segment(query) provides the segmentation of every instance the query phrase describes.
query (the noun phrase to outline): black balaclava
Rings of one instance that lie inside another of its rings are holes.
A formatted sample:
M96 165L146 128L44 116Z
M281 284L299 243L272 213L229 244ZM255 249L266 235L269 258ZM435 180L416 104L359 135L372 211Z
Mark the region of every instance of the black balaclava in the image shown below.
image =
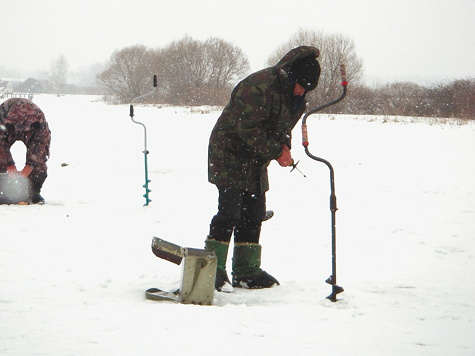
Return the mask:
M303 87L307 91L311 91L317 87L321 69L319 63L317 59L314 55L310 55L294 62L291 71L297 83Z

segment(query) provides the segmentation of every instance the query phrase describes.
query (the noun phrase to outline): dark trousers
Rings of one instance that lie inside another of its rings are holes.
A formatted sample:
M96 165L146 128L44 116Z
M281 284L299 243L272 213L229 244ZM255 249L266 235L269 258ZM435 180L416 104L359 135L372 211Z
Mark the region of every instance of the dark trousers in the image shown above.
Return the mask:
M259 243L260 232L262 222L265 216L266 209L265 202L265 192L258 195L243 191L238 188L232 188L218 187L219 192L218 205L218 212L213 218L210 225L210 233L208 238L223 242L229 242L234 231L234 243L238 242Z

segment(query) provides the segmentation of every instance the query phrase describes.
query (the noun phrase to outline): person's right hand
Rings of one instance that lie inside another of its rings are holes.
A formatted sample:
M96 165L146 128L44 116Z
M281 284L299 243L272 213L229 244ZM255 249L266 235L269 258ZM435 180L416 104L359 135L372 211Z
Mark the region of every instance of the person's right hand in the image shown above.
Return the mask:
M291 165L293 161L291 155L289 147L287 145L283 144L282 147L282 153L280 157L277 160L280 166L285 167L287 167Z

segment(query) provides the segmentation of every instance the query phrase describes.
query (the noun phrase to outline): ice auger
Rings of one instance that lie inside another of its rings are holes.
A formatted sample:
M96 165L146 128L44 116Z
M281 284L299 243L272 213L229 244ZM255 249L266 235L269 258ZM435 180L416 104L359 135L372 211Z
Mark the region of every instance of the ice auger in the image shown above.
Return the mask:
M152 181L148 179L148 164L147 157L149 153L147 146L147 132L145 124L141 122L134 120L134 110L133 103L139 100L154 94L157 88L157 75L153 75L153 83L154 89L146 94L140 96L133 99L130 105L130 116L132 121L137 124L141 125L144 129L144 149L143 154L144 152L145 174L145 183L143 186L145 189L145 193L143 196L146 200L144 206L148 206L151 201L149 198L149 194L151 191L147 185Z
M330 187L331 191L330 200L331 220L332 226L332 274L325 282L332 285L332 293L327 298L333 302L337 301L336 295L345 291L342 287L337 285L336 266L336 220L337 202L335 193L334 170L330 162L322 158L317 157L310 153L308 148L309 144L308 137L308 133L306 121L308 116L339 102L345 97L347 90L347 83L345 65L341 63L340 69L343 91L340 97L330 102L309 110L304 116L302 120L302 144L304 147L306 154L312 159L326 164L330 171Z

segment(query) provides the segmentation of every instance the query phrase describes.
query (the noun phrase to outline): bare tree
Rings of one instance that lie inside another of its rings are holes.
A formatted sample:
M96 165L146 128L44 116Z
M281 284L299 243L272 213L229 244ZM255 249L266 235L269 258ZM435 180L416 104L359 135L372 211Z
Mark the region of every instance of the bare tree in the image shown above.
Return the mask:
M320 30L300 29L298 32L291 36L289 40L277 48L268 59L268 65L275 65L290 49L303 45L308 45L317 47L320 51L319 61L322 69L318 88L308 96L313 104L326 102L334 98L341 89L340 73L339 68L340 64L345 64L347 71L347 78L351 85L357 85L363 74L363 67L362 62L356 54L356 49L353 41L346 37L340 34L326 34Z
M231 83L249 70L248 60L241 50L218 38L210 38L204 42L192 39L189 35L180 40L173 42L161 52L162 59L160 64L166 68L163 77L168 89L167 100L170 104L191 105L209 104L213 105L222 104L229 96Z
M437 84L428 90L428 97L430 101L429 112L432 112L431 116L444 117L444 118L453 117L464 119L475 119L475 78L472 79L458 80L448 83L443 82Z
M190 89L194 87L200 87L205 83L207 75L207 60L205 51L199 42L186 35L183 39L173 42L164 49L165 55L166 77L169 87L170 94L178 96L189 95Z
M142 45L135 45L115 52L112 55L104 71L97 76L98 81L107 91L111 100L116 100L120 103L129 103L135 98L151 90L151 81L153 77L152 62L153 64L153 52Z
M468 119L475 119L475 80L464 79L466 80L457 80L452 83L449 87L453 94L452 100L454 104L455 109L452 115L459 118Z
M158 77L158 86L155 101L175 105L221 105L226 102L232 89L231 84L250 70L247 58L240 49L218 38L211 38L204 42L195 40L188 35L180 40L172 42L165 48L152 50L140 45L133 46L114 52L105 70L97 76L97 81L108 91L110 98L122 103L129 102L134 98L141 95L150 90L150 80L155 73Z
M49 77L52 84L57 95L60 95L64 90L65 86L67 82L67 76L69 68L69 65L64 55L62 54L52 61L51 66L50 73Z
M219 38L211 37L205 43L205 47L208 54L208 58L210 69L210 74L208 80L209 85L214 87L217 91L227 87L235 80L249 71L250 67L247 57L243 54L242 50Z

